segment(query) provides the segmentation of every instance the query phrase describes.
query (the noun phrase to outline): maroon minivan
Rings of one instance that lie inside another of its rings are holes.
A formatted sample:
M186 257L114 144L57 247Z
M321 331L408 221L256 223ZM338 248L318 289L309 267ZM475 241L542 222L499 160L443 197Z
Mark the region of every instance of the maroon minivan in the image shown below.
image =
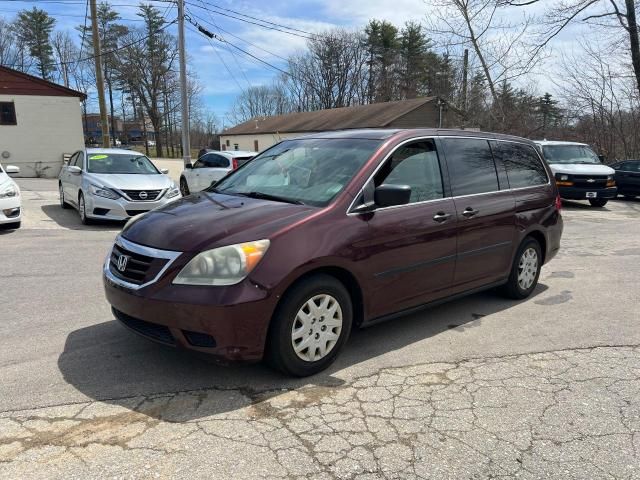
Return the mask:
M541 266L557 253L563 226L556 182L531 141L497 134L442 130L369 130L320 133L281 142L265 151L206 190L132 219L118 236L103 268L106 296L117 319L131 330L163 344L206 352L227 360L255 361L265 358L275 367L291 375L306 376L326 368L337 356L353 327L364 326L433 303L498 286L511 298L524 299L536 288Z

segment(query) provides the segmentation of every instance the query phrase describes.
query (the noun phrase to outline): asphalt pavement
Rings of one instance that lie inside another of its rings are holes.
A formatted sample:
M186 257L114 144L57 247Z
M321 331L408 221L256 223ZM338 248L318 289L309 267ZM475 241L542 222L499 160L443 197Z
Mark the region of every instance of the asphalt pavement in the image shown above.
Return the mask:
M126 331L116 323L103 296L100 273L104 257L122 224L81 225L76 212L58 207L56 181L20 178L25 214L21 230L0 232L0 478L486 478L500 476L530 478L640 478L640 286L640 201L614 201L599 210L578 201L564 204L565 231L559 256L544 268L535 295L523 302L508 301L488 291L354 333L337 362L326 372L307 379L289 379L261 365L221 366L194 355L157 346Z

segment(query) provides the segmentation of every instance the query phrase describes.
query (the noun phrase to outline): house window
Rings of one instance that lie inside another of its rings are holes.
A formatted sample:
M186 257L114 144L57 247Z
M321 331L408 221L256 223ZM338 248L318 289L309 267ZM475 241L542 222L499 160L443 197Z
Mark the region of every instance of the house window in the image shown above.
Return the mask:
M0 102L0 125L16 125L17 123L16 121L15 106L13 102Z
M239 144L235 143L237 144L234 144L234 150L238 150L239 148Z
M259 151L259 144L257 139L255 140L254 141L254 151Z
M226 146L229 147L230 145L230 141L228 138L226 141Z

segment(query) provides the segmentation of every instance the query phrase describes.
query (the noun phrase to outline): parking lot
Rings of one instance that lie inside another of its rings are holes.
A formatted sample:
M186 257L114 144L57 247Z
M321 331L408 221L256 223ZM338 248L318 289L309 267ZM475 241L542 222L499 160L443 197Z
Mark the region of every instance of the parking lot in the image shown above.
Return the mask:
M59 208L56 180L18 179L23 194L24 224L19 231L0 231L0 478L485 478L502 476L528 478L640 478L640 201L612 201L603 209L590 208L587 203L564 203L565 228L560 255L544 268L535 294L524 302L508 301L489 291L353 333L345 350L330 370L306 379L289 379L261 365L221 366L194 355L156 345L127 331L114 320L102 293L101 272L103 260L122 224L81 225L76 211Z

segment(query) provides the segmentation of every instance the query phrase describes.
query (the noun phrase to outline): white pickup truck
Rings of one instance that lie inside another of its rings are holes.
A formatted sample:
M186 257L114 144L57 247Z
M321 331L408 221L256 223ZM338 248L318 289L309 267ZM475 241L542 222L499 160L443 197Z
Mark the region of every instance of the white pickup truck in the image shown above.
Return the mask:
M553 171L561 198L575 200L588 200L594 207L603 207L609 200L616 197L617 191L614 178L615 170L602 164L600 157L586 144L573 142L557 141L545 141L534 141L539 147L543 156Z

